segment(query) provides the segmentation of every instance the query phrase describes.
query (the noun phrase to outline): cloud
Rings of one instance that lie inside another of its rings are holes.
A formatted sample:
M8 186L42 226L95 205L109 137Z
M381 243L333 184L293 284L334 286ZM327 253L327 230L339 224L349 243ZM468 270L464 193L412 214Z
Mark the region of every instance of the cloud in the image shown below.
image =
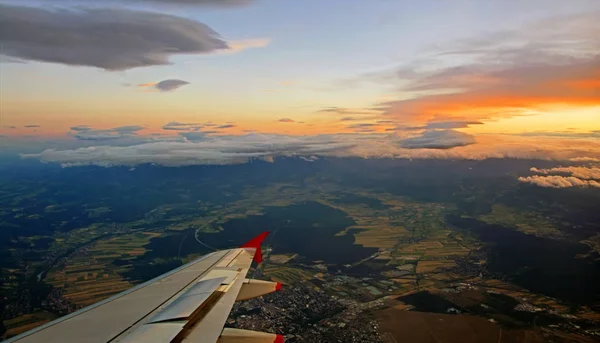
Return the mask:
M107 129L94 129L84 125L76 126L70 128L70 135L75 138L79 140L88 141L101 141L116 140L126 138L137 135L138 131L142 130L144 128L140 126L124 126Z
M221 6L241 6L249 4L255 1L253 0L137 0L143 2L149 2L169 4L195 5ZM131 0L135 2L136 0Z
M183 54L201 54L230 49L229 45L214 31L206 25L194 20L166 14L120 9L80 8L76 10L66 9L25 7L0 4L0 19L2 54L19 59L56 63L75 66L90 66L112 71L123 70L139 67L171 64L169 60L171 56Z
M531 24L509 31L491 33L487 35L464 41L455 42L439 49L422 61L415 61L384 73L389 75L380 82L389 83L392 79L403 94L410 94L411 98L379 103L377 107L386 115L402 122L423 122L438 118L449 122L459 117L476 121L493 118L511 117L542 110L549 106L591 106L600 104L600 44L597 38L600 29L599 12L562 17ZM435 65L448 65L437 69ZM372 75L367 75L368 80L372 80Z
M164 80L159 82L142 84L138 85L138 87L148 88L152 88L160 92L168 92L173 91L183 86L190 84L189 82L183 80L175 79Z
M217 129L225 129L237 127L235 126L237 125L229 123L231 124L226 124L215 127Z
M576 162L600 162L600 160L599 158L585 157L577 157L569 159L569 161Z
M206 140L209 134L217 133L217 131L211 130L212 131L200 132L182 132L178 134L183 137L188 141L193 141L191 142L198 141L202 141Z
M528 131L530 132L525 132L517 134L523 136L530 136L534 137L538 136L557 137L583 138L600 138L600 132L596 131L586 132L579 132L557 131L550 132L548 131Z
M16 129L16 126L4 126L5 128L10 129Z
M107 0L102 2L103 4L108 3L112 5L117 4L125 5L126 4L131 4L133 5L138 4L151 3L155 4L176 5L208 6L221 7L232 7L248 5L256 0L119 0L121 1L113 0ZM71 2L79 3L83 4L96 2L96 0L72 0ZM20 2L33 2L30 0L20 0ZM38 0L34 2L44 1L42 0ZM51 1L55 3L55 0Z
M171 166L201 164L221 164L244 163L254 158L293 156L380 158L441 159L462 159L479 160L489 158L501 158L532 159L567 161L574 159L593 159L600 160L600 141L565 138L524 137L509 135L478 134L476 144L462 145L473 139L452 133L440 133L436 130L433 134L425 132L420 135L431 138L405 142L412 137L405 132L385 133L361 133L296 136L252 133L245 135L226 135L219 131L211 131L183 131L177 136L145 136L138 134L127 139L96 141L82 141L78 143L88 148L75 148L49 149L36 154L24 154L23 158L35 158L45 162L58 163L68 166L81 165L133 165L143 163L153 163ZM89 143L95 144L92 148Z
M371 128L377 126L377 124L371 123L356 123L358 124L354 124L347 126L347 128L354 129L358 129Z
M292 119L288 118L282 118L278 120L279 122L288 123L292 123L296 122Z
M483 124L482 122L478 121L471 121L465 120L467 121L445 121L433 122L429 122L423 127L426 129L449 129L466 128L470 126L471 125L478 125Z
M471 135L453 130L432 130L423 132L420 136L418 136L405 139L400 142L401 147L409 149L449 149L462 146L470 145L475 143L475 138Z
M592 86L585 88L571 87L570 82L582 82L600 75L600 57L589 59L582 59L561 65L547 63L532 65L522 64L498 67L492 66L475 65L444 70L418 80L404 91L421 91L425 89L438 93L446 90L444 94L426 95L407 100L393 101L381 104L383 112L398 119L411 120L428 120L438 116L449 118L457 115L468 116L473 120L479 120L500 117L509 117L521 114L520 110L537 109L550 105L569 104L581 106L596 105L600 103L600 87ZM448 92L449 88L455 91Z
M341 120L339 121L350 121L359 120L353 117L344 117L339 119Z
M185 123L173 121L166 124L162 127L163 130L174 131L197 131L203 127L203 125L196 123Z
M24 128L38 128L41 126L39 125L34 124L30 125L25 125Z
M592 167L590 168L586 167L572 166L567 167L557 167L549 169L539 169L534 167L529 170L535 173L547 175L558 174L567 174L576 178L581 179L589 180L593 179L596 180L600 180L600 168L596 167Z
M329 113L339 115L373 115L377 113L377 110L367 109L346 108L344 107L326 107L317 111L317 112L324 113Z
M272 40L268 38L253 38L255 39L237 40L233 40L228 43L230 52L237 52L248 49L253 48L259 48L267 46Z
M267 159L282 156L292 156L297 155L308 156L327 155L349 149L354 144L347 142L339 142L327 136L295 137L276 135L249 134L242 136L231 136L199 139L195 142L159 142L136 145L126 147L106 146L99 146L60 151L52 149L46 150L38 154L31 154L21 155L25 158L38 158L46 162L55 162L60 163L64 166L81 166L86 165L111 166L119 165L130 166L147 163L154 163L167 166L174 166L208 164L228 164L245 163L252 159ZM185 135L202 133L184 132Z
M521 177L517 178L520 182L529 183L542 187L553 188L586 187L600 188L600 183L596 181L590 180L582 180L578 178L570 176L566 177L560 176L543 176L533 175L535 176Z

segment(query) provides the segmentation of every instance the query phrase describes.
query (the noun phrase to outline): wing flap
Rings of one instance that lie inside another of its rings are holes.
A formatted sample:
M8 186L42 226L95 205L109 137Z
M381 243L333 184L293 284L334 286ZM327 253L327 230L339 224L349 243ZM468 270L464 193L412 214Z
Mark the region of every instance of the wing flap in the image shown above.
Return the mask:
M164 321L169 321L177 319L182 319L191 316L194 311L204 304L207 299L213 294L226 278L222 277L220 278L212 278L205 280L201 280L181 295L151 318L150 322L153 323Z

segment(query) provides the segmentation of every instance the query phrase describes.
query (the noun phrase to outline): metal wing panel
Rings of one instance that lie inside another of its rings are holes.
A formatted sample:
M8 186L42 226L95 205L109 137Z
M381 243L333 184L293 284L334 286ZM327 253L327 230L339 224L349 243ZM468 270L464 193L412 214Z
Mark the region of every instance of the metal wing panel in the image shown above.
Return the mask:
M227 265L230 267L234 266L240 269L236 278L223 295L203 318L188 329L188 333L184 337L183 342L206 343L215 343L221 334L224 325L235 301L245 280L246 275L254 257L255 249L239 249L241 250L238 256Z
M222 277L220 278L213 278L196 283L192 288L188 289L185 293L178 297L166 307L150 318L150 322L157 322L184 318L188 317L211 296L226 278Z
M231 250L223 250L204 256L173 271L96 304L44 325L37 329L12 338L7 342L30 343L40 342L51 343L76 342L86 342L93 343L108 342L130 328L162 305L200 276L219 262Z
M171 327L164 327L160 324L168 323L172 320L182 321L184 324L179 333L167 342L183 342L190 334L201 331L202 341L192 340L196 342L216 342L221 333L227 317L244 281L248 270L251 264L255 249L232 249L224 256L208 271L197 280L158 309L150 316L129 329L114 340L114 342L141 343L147 343L143 339L139 340L138 337L151 337L153 329L157 336L170 334ZM181 299L187 299L186 294L194 293L193 289L199 284L206 282L216 285L218 279L219 287L215 288L209 297L205 298L200 302L195 301L183 304ZM165 317L163 321L154 321L156 316L162 319L162 314L173 306L185 312L186 317L182 317L178 314L170 318Z

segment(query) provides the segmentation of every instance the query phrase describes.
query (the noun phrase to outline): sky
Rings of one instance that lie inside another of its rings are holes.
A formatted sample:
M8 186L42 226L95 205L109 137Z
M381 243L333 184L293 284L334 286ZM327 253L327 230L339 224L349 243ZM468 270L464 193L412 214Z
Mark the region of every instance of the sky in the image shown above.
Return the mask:
M599 0L426 0L418 1L398 0L118 0L0 0L0 149L67 166L93 164L106 166L151 163L170 165L242 163L253 158L272 159L281 155L336 156L427 158L468 158L511 157L600 162L600 20Z

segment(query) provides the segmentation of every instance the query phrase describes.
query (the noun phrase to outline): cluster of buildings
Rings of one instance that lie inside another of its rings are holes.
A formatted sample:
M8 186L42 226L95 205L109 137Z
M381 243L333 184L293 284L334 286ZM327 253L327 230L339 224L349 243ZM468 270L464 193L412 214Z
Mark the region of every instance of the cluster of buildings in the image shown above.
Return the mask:
M304 285L294 286L284 287L281 291L259 298L236 304L228 320L228 326L245 329L277 333L284 335L287 342L309 343L318 342L380 342L377 323L365 310L383 305L383 300L376 301L369 303L359 303L347 299L341 300L321 290Z

